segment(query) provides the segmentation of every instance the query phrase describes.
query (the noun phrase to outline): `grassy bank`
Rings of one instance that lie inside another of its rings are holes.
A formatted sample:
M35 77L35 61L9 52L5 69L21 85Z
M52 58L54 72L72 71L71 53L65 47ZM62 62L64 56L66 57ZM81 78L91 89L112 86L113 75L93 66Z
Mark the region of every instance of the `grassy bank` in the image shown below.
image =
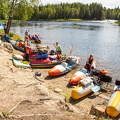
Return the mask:
M11 37L9 38L12 40L21 40L22 38L22 37L14 33L11 32L7 35ZM0 35L5 35L4 30L0 30Z
M120 26L120 21L118 22L117 22Z
M33 20L29 20L32 21L64 21L62 22L67 21L82 21L82 19L37 19Z

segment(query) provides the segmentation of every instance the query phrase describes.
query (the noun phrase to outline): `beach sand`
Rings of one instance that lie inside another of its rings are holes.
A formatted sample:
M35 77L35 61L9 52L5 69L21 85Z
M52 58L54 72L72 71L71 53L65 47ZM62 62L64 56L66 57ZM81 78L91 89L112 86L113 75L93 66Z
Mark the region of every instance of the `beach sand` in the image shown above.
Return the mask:
M78 100L74 100L70 98L72 89L75 87L73 86L69 86L69 80L70 76L79 68L73 70L73 71L65 75L57 77L52 77L48 76L48 71L50 68L31 69L29 68L17 68L13 65L12 60L12 55L14 54L18 54L20 55L24 53L15 50L11 53L5 48L1 45L0 48L0 111L1 115L0 116L0 120L1 120L5 117L8 117L7 120L92 120L96 118L97 119L94 115L90 115L89 113L92 105L95 106L99 106L105 109L108 103L108 99L106 99L97 94L92 93L83 98ZM41 73L41 76L37 76L37 78L35 78L35 73L36 71ZM104 115L99 119L103 120L105 119ZM109 94L108 93L107 98L109 98Z

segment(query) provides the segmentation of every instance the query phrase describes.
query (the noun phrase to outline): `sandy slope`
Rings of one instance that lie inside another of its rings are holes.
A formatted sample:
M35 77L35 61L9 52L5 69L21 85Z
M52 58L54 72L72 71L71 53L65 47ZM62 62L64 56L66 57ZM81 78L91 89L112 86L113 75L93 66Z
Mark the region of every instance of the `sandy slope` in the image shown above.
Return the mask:
M107 105L108 101L94 94L91 94L84 98L79 100L73 100L69 98L72 90L74 86L68 86L69 78L73 73L72 72L66 75L58 77L49 77L47 71L50 69L37 69L31 70L33 69L16 68L13 64L11 58L12 58L12 54L22 54L22 53L15 50L14 49L14 53L10 53L7 49L2 46L0 46L0 112L10 113L9 118L7 119L18 120L72 120L92 120L92 116L89 113L92 105L97 105L102 107L105 109ZM38 77L38 79L37 80L34 76L36 71L42 72L42 76ZM63 91L60 93L55 92L56 87ZM38 80L42 80L44 82L42 82ZM0 119L1 120L2 119L2 115Z

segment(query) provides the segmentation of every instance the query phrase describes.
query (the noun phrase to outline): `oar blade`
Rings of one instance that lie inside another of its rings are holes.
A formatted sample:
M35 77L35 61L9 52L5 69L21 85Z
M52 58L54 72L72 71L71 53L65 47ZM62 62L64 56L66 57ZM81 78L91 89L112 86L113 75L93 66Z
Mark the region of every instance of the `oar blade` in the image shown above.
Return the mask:
M94 92L96 92L100 90L100 86L95 86L90 89Z

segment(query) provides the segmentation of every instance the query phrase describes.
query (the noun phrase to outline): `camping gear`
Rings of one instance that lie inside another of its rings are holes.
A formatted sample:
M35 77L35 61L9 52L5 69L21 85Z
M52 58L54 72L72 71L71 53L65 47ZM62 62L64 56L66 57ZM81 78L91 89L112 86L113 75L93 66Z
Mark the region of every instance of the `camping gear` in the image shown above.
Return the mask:
M36 77L37 76L41 76L41 72L35 72Z
M73 64L69 64L68 62L64 62L59 65L57 65L48 71L48 74L51 76L59 76L64 74L70 71L78 65L80 61L80 58L75 56L70 56L70 58L73 57L71 58L76 59L76 62ZM68 58L69 58L69 57L68 56Z
M30 54L29 57L29 61L34 60L36 57L36 53L32 53L34 54ZM25 54L22 55L24 60L26 58L26 54Z
M19 60L23 60L23 56L14 54L15 55L12 55L13 58Z
M11 43L14 48L14 49L18 50L22 52L26 52L24 50L24 45L21 46L20 42L21 43L24 41L18 41L18 42L11 40ZM29 45L31 53L33 51L35 51L36 47L36 45L35 44L31 44Z
M55 60L51 60L48 58L46 59L35 59L30 61L30 63L31 67L36 68L49 67L54 67L54 66L62 63L64 61Z
M42 53L36 53L36 59L44 59L48 58L48 53L40 54Z
M37 53L44 54L48 53L48 50L39 48L37 48Z

